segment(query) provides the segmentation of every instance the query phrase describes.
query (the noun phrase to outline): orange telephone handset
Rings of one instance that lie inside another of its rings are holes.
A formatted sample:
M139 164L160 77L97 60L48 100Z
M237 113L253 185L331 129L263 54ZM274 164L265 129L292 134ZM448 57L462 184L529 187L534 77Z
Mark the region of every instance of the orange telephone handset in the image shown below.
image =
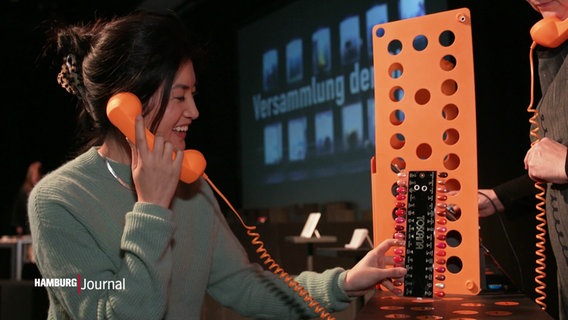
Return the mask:
M142 113L142 104L137 96L128 92L124 92L113 95L107 103L107 115L110 121L131 141L135 142L135 117ZM203 155L198 150L185 150L180 177L180 180L186 183L191 183L197 180L204 173L206 165L206 161ZM154 144L154 135L147 129L145 129L146 139L149 147L152 148Z
M531 28L530 33L532 38L536 43L545 47L551 48L555 48L559 46L567 40L568 40L568 19L562 20L556 17L546 17L538 22Z

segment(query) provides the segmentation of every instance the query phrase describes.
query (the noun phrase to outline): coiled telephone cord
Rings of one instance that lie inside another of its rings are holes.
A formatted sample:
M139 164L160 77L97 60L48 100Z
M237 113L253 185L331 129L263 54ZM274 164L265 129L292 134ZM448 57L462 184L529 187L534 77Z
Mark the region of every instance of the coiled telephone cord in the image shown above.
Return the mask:
M536 216L537 223L536 228L537 232L536 239L537 239L535 252L537 256L536 262L537 266L535 269L536 273L535 280L536 284L535 291L539 296L535 300L542 310L546 310L547 306L545 301L547 296L545 291L546 287L544 280L546 277L546 238L547 230L546 223L545 196L546 190L542 182L537 181L534 185L538 192L535 197L538 201L536 208L538 212ZM538 133L540 127L537 121L538 117L538 111L534 106L534 72L533 51L536 46L536 42L533 42L530 48L530 69L531 75L530 98L530 102L527 111L532 114L528 122L532 125L529 135L535 139L531 143L531 147L541 139Z
M308 306L322 319L335 320L335 318L322 307L309 293L306 289L302 286L290 275L281 268L277 262L273 259L264 246L264 244L260 239L260 234L254 230L256 230L256 226L248 226L230 202L218 188L213 183L205 173L203 177L211 187L224 201L235 215L246 230L247 234L252 238L251 243L255 246L257 246L256 253L258 253L260 258L269 270L273 272L280 279L290 288L299 295Z

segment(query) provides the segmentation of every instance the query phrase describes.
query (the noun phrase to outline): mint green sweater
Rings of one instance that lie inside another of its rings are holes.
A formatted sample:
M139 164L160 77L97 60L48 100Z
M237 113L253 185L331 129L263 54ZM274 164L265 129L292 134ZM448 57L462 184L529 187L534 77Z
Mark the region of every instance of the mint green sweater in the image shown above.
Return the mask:
M44 177L34 189L29 200L29 217L37 264L45 280L53 281L41 284L47 287L50 300L49 319L199 319L206 292L220 303L244 315L256 318L291 319L313 315L302 300L269 271L263 270L259 265L250 263L243 248L229 228L207 183L202 179L190 185L181 183L171 211L156 205L136 202L136 194L120 185L107 169L103 158L93 148ZM345 309L350 300L343 289L345 270L336 268L320 273L304 272L295 278L329 311ZM127 182L131 182L130 166L112 162L112 166L117 175ZM53 279L63 279L58 286Z

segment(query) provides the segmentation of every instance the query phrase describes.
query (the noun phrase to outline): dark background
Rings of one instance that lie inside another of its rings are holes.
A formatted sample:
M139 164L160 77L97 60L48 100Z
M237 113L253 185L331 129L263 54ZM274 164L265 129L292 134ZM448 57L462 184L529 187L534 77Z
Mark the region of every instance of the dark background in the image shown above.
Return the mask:
M1 129L7 145L2 148L6 172L1 204L8 205L24 175L28 164L37 159L44 161L49 171L70 158L76 146L74 133L75 105L74 99L57 85L56 78L60 65L40 56L44 40L45 20L78 21L94 17L125 13L139 6L138 1L131 0L111 3L102 0L90 5L77 1L3 1L0 10L2 44L0 66L5 84L1 85L4 115L1 119ZM522 160L528 145L528 115L526 108L529 102L530 75L528 62L530 41L528 29L540 17L523 1L499 1L488 5L479 1L449 1L449 8L468 7L472 13L477 99L479 188L489 187L523 172ZM207 49L207 59L198 73L200 119L193 124L188 137L188 145L203 152L208 162L208 172L236 205L240 207L239 118L238 114L236 32L239 27L292 1L260 1L250 0L227 3L215 0L187 1L175 7Z
M10 207L29 163L35 160L42 160L48 172L71 158L76 147L74 100L55 82L60 65L52 65L50 60L40 58L44 41L44 20L55 19L70 22L128 12L138 7L170 7L179 13L208 51L206 64L198 71L200 119L191 126L187 146L200 150L208 161L208 175L228 197L236 208L241 208L241 186L240 163L236 33L238 28L259 17L293 1L289 0L267 1L255 0L233 1L207 0L179 0L171 3L129 0L116 1L24 0L3 0L0 4L0 68L2 77L0 131L2 135L1 159L4 170L0 203L0 234L8 233ZM530 100L529 48L531 41L528 30L540 17L525 1L513 0L491 1L467 0L448 0L449 10L465 6L471 10L475 66L478 142L479 188L488 188L523 173L523 157L529 145L527 106ZM534 210L527 208L517 208L500 219L496 216L480 220L482 241L517 284L526 288L534 286L534 252L534 237L535 231ZM555 299L553 266L549 270L549 305L554 308ZM552 254L548 253L548 265L554 265Z

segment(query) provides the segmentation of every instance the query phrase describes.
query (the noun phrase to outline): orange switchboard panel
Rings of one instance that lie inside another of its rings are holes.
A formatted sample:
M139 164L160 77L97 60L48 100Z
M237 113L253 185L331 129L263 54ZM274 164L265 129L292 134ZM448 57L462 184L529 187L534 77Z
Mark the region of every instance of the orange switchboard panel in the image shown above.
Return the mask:
M376 146L375 155L371 161L373 224L375 243L394 237L405 239L405 247L392 249L395 265L406 266L408 273L399 285L406 296L427 297L442 297L446 294L479 294L480 288L479 227L478 223L476 125L474 75L470 11L463 8L373 26L373 62L374 66Z

